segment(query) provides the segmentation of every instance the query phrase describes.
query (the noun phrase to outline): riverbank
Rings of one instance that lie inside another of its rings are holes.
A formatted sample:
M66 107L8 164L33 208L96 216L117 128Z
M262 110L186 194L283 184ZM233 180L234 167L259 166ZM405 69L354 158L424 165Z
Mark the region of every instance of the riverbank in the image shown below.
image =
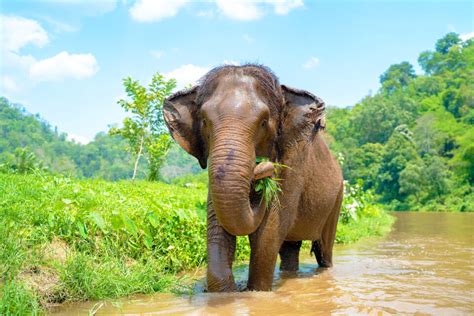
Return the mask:
M185 178L173 185L156 182L132 181L109 182L101 180L81 180L43 174L31 175L0 175L0 314L19 314L39 312L53 305L69 301L92 300L125 296L130 294L162 292L181 292L190 290L179 273L205 265L206 258L205 225L205 214L207 189L202 179L194 182ZM382 234L390 229L394 219L378 208L369 204L365 194L356 188L349 188L346 197L338 230L337 242L348 243L367 236ZM249 253L247 238L238 238L237 260L248 259Z

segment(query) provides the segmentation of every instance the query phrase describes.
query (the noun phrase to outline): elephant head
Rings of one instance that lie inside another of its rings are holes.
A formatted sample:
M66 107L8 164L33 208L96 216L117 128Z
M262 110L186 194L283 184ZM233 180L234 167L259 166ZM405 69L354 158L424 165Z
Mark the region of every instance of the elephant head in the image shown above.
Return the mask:
M200 84L190 89L178 92L167 99L164 105L164 118L172 136L184 150L198 159L202 168L206 168L209 161L209 183L210 195L218 221L228 233L239 236L248 235L255 231L262 221L265 211L265 206L251 189L255 177L254 173L256 156L267 156L273 161L277 161L290 146L301 139L309 140L323 125L323 115L324 103L318 98L306 91L294 89L279 84L278 79L268 68L258 65L245 65L243 66L224 66L213 69L200 80Z

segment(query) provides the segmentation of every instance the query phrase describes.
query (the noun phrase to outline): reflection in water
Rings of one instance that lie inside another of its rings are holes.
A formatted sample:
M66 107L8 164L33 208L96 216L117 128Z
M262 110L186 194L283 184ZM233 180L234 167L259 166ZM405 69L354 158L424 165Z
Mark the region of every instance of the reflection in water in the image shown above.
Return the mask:
M336 245L335 250L335 267L327 270L317 268L315 259L308 256L304 257L298 273L294 274L275 272L274 292L215 294L202 293L191 296L177 296L169 294L159 294L148 296L138 296L133 299L125 299L106 303L96 315L122 314L176 314L209 315L234 314L241 315L260 314L264 315L297 313L302 314L426 314L447 315L474 314L474 250L473 246L474 214L444 213L396 213L398 220L392 232L386 238L368 240L352 245ZM62 306L56 313L65 315L78 314L87 314L94 304L89 302ZM245 280L247 271L237 271L237 279Z

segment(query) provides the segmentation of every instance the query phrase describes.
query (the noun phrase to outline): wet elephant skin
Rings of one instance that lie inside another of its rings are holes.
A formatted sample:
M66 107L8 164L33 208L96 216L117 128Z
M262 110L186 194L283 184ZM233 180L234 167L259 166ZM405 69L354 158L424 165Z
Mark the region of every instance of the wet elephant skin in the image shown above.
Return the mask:
M198 159L202 168L209 166L209 185L207 223L207 241L208 263L207 278L208 290L213 292L236 291L232 268L237 236L249 236L251 251L247 289L267 291L272 289L272 279L278 254L281 258L281 270L293 271L298 269L298 255L302 240L313 240L312 249L320 266L327 267L332 266L332 251L343 192L343 182L340 169L320 134L325 124L323 101L309 92L281 85L275 75L265 66L249 64L241 66L224 66L215 68L203 77L197 86L174 94L165 101L164 108L165 121L173 137L183 149ZM280 170L281 186L278 201L266 206L255 192L253 187L255 179L269 176L273 174L268 165L256 165L256 156L268 157L270 160L288 166Z

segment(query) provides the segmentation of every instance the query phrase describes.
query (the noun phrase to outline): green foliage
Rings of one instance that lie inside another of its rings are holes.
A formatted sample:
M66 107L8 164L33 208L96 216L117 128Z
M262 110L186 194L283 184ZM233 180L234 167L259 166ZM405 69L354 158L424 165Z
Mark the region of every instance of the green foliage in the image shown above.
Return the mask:
M351 109L329 109L328 114L328 139L332 150L344 157L343 173L345 177L353 186L362 178L364 189L373 190L378 201L393 210L403 210L474 211L472 183L474 183L474 88L474 41L461 41L456 33L449 33L437 42L435 51L429 51L421 53L418 60L425 74L416 76L411 65L406 62L390 66L386 72L381 75L381 90L374 95L366 97Z
M126 181L112 183L101 180L73 180L69 178L46 175L16 175L0 174L0 283L6 287L4 295L28 295L21 289L28 283L26 271L55 271L57 285L63 294L60 300L93 299L122 296L132 293L147 293L172 289L176 284L175 273L202 265L206 260L205 220L197 215L206 203L206 190L139 181L133 183ZM58 241L63 244L67 251L66 260L45 250L53 247ZM40 288L33 286L30 291L41 293ZM42 293L37 300L43 301Z
M0 284L0 315L37 315L41 309L35 296L23 283L19 283L14 282L8 282L3 285Z
M25 168L31 171L41 169L53 173L57 173L80 177L94 177L114 180L132 177L133 162L129 154L123 150L126 142L121 136L112 136L102 133L97 134L92 142L83 145L66 140L67 134L59 133L37 115L28 114L20 105L10 103L6 98L0 98L0 172L25 172Z
M164 157L168 151L171 144L171 138L167 133L162 113L162 109L165 98L170 95L176 84L175 79L165 80L163 75L156 73L153 77L148 89L140 84L138 80L134 80L128 77L123 80L123 84L126 92L131 101L122 99L117 102L125 111L132 115L124 119L122 128L113 128L109 131L111 135L120 135L129 141L128 150L134 155L136 160L132 180L136 177L139 161L142 156L146 158L149 170L148 175L148 180L157 180L159 175L159 171L164 161Z
M458 35L459 34L453 33L455 32L450 32L444 37L438 40L435 45L436 52L443 54L447 54L451 48L452 47L459 44L461 41Z
M267 177L259 179L255 182L254 189L257 193L261 195L261 197L267 208L270 204L274 203L279 205L278 195L281 191L280 185L279 181L282 180L278 178L279 170L282 168L288 168L284 164L272 163L275 169L273 177ZM258 164L262 162L267 162L270 160L265 157L256 157L256 163Z
M382 236L389 232L393 223L394 223L395 219L394 217L385 212L380 212L379 216L372 216L362 217L357 221L352 221L348 223L339 223L337 227L336 242L344 244L356 242L362 238L370 236ZM374 206L368 206L366 210L369 214L372 210L375 214L380 210Z
M28 149L29 148L23 147L25 148L17 148L14 153L14 157L10 164L9 168L12 172L17 173L23 174L30 173L43 170L43 163L39 160L35 154Z
M402 89L408 86L412 79L416 78L415 71L412 65L406 61L399 64L391 65L385 73L380 76L380 82L382 85L382 89L388 93L392 93L398 89Z

